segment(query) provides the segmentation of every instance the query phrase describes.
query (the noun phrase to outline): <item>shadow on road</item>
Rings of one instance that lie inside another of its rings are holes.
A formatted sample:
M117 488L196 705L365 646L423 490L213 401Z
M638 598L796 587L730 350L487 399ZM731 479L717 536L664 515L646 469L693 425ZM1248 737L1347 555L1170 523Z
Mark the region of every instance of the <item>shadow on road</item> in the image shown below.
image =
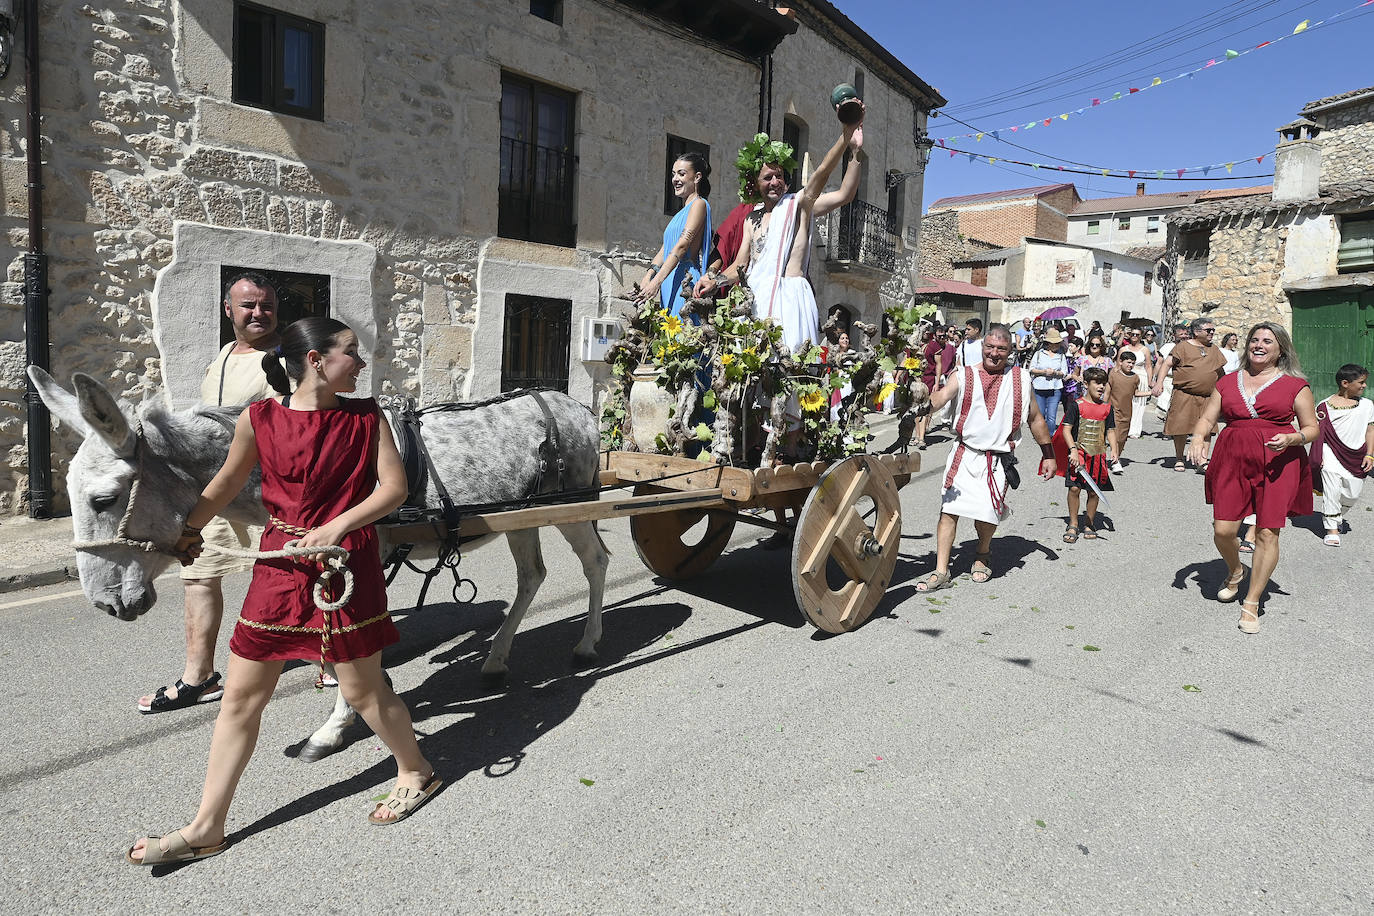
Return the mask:
M1186 591L1191 580L1206 599L1215 600L1218 592L1225 582L1228 572L1225 562L1218 557L1214 560L1191 563L1177 570L1172 585L1174 589ZM1271 577L1263 594L1262 601L1266 601L1275 595L1289 596L1288 592ZM1244 581L1248 583L1248 570ZM1261 608L1260 617L1265 612Z
M416 659L455 639L459 641L428 659L434 669L420 685L400 693L412 713L422 750L449 785L477 770L494 779L507 775L518 768L530 745L571 717L587 692L601 679L765 624L759 620L698 640L675 644L671 634L691 616L691 607L678 601L617 607L607 611L598 667L578 671L573 668L571 650L580 637L585 615L570 616L519 633L512 656L512 675L504 684L483 678L480 672L492 634L501 621L501 602L487 602L470 609L435 606L406 623L403 641L387 653L389 666ZM307 793L231 834L230 842L238 842L334 803L352 798L394 778L394 764L389 758L346 779ZM426 736L425 723L438 715L467 714L463 719ZM345 735L345 747L371 734L364 725L354 725ZM631 657L661 642L665 649L643 657Z
M519 632L511 656L511 674L503 681L491 681L480 674L493 635L503 619L504 602L491 601L469 606L435 603L422 612L406 611L401 642L387 650L386 665L393 667L433 653L428 662L434 669L420 685L400 692L411 711L424 753L450 785L473 772L497 779L517 770L532 744L573 716L588 691L603 679L777 622L798 629L805 625L792 602L787 552L735 551L722 557L709 574L691 582L664 584L606 606L598 664L581 670L574 668L571 650L580 637L585 620L583 613ZM320 788L286 804L230 835L235 843L339 801L350 799L394 778L394 763L388 759L341 781ZM750 619L735 627L694 640L676 642L673 633L693 615L689 603L650 600L671 591L721 603L750 615ZM425 722L457 713L466 717L427 735ZM344 747L372 734L360 723L345 732Z

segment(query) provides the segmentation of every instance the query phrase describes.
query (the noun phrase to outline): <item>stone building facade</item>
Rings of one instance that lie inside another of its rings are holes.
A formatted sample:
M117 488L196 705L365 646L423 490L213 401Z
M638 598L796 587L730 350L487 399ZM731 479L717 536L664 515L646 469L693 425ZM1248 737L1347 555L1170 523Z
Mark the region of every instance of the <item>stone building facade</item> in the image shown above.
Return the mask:
M45 1L40 5L45 245L50 261L51 366L59 379L88 371L126 399L164 392L179 407L192 403L204 368L218 348L220 280L235 266L309 275L328 291L329 312L357 329L371 364L359 391L408 393L428 402L483 397L503 388L510 302L560 302L568 352L563 385L589 405L606 368L578 358L583 319L601 315L641 276L666 224L664 188L671 142L709 146L717 223L733 205L735 150L761 126L780 136L785 113L806 124L808 151L817 158L839 129L826 103L831 85L867 75L867 193L888 210L883 172L916 173L926 113L944 100L823 0L799 0L790 20L752 0L713 0L713 32L657 15L648 0L562 0L554 21L508 0L441 0L417 5L357 0L270 0L270 5L214 0ZM0 483L0 516L24 511L28 457L24 442L23 252L26 244L23 68L15 66L0 87L0 175L6 280L0 293L0 448L8 458ZM570 182L567 240L535 242L503 227L511 196L502 101L514 91L566 102L568 142L551 151ZM320 27L320 117L287 114L241 100L242 48L235 45L235 16L244 7ZM847 303L867 318L880 308L879 287L901 288L900 265L873 272L835 260L834 269L812 267L821 302ZM922 211L918 176L896 198L907 215L894 234L903 240ZM64 428L53 437L55 488L77 440Z
M1276 182L1270 192L1200 202L1169 217L1169 259L1173 276L1166 291L1166 305L1180 320L1205 315L1238 332L1255 321L1276 320L1291 328L1292 312L1290 292L1329 285L1362 285L1367 272L1342 272L1337 265L1342 219L1364 215L1374 208L1374 86L1311 102L1303 108L1304 119L1285 128L1276 149ZM1318 156L1317 169L1300 158Z
M1289 329L1300 357L1318 393L1332 390L1331 374L1342 362L1374 363L1374 169L1374 86L1308 103L1300 119L1280 129L1272 193L1201 202L1169 218L1166 305L1170 317L1184 320L1206 315L1221 329L1243 333L1257 321L1274 321Z
M1322 128L1320 138L1322 154L1320 185L1333 185L1362 179L1368 176L1370 151L1374 149L1374 86L1311 102L1302 109L1302 116L1321 122Z

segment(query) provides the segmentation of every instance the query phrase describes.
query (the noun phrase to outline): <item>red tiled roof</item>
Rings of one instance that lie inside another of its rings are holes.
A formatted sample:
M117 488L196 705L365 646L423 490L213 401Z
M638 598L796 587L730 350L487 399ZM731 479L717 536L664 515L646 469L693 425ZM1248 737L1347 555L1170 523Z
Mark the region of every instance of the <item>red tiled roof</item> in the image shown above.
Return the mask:
M1076 189L1072 183L1061 183L1018 189L1006 190L942 198L929 205L930 210L982 202L1038 197L1065 189Z
M1090 297L1086 294L1078 295L1052 296L1019 296L1005 297L1006 301L1011 302L1029 302L1066 301L1085 300Z
M923 282L927 285L914 289L916 294L946 294L976 298L993 299L1003 299L1003 296L992 291L964 281L927 277L923 277Z
M1206 190L1198 194L1198 201L1222 199L1228 198L1253 196L1262 194L1267 195L1272 194L1273 189L1272 185L1264 185L1241 188L1222 188Z
M1192 191L1100 198L1083 200L1070 211L1070 216L1155 209L1186 206L1195 202L1198 198L1198 192Z

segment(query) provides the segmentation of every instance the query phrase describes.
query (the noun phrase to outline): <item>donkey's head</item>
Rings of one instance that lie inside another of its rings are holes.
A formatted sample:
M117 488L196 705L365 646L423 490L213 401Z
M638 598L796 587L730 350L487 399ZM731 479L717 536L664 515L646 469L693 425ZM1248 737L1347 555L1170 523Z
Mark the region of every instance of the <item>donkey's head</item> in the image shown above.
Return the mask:
M67 479L80 578L87 597L94 605L121 619L132 620L152 606L157 598L152 581L172 563L170 551L200 488L174 457L177 436L176 417L148 404L138 410L116 400L98 380L80 372L73 377L73 394L60 386L44 370L31 366L27 371L49 411L85 438L70 464Z

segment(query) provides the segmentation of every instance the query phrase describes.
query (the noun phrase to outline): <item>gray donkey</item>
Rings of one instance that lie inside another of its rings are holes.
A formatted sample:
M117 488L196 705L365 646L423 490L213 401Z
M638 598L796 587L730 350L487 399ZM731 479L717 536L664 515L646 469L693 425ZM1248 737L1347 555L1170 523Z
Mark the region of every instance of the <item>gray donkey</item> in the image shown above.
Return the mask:
M121 620L134 620L156 602L154 581L174 560L169 553L196 498L224 463L240 408L200 408L178 413L151 401L138 407L118 402L96 378L78 372L73 379L74 393L66 391L41 369L31 366L27 371L49 411L84 437L67 475L80 580L90 602ZM528 395L467 410L426 414L421 431L440 480L457 506L522 500L539 484L539 449L545 438L543 413ZM506 533L517 568L517 592L482 668L483 675L504 675L514 634L546 575L538 528ZM592 487L597 483L599 438L595 419L586 408L566 395L550 392L542 395L558 427L565 467L562 482L565 489ZM608 553L592 522L557 526L580 560L589 585L589 611L583 635L573 652L579 659L594 660L602 629L602 605ZM340 693L333 716L311 738L301 756L312 760L338 749L353 714ZM267 524L256 470L246 487L222 513L230 520L259 525ZM495 534L463 546L469 551L494 538ZM553 488L552 473L545 477L544 492ZM390 550L381 528L383 557ZM429 506L438 507L433 492L428 492Z

